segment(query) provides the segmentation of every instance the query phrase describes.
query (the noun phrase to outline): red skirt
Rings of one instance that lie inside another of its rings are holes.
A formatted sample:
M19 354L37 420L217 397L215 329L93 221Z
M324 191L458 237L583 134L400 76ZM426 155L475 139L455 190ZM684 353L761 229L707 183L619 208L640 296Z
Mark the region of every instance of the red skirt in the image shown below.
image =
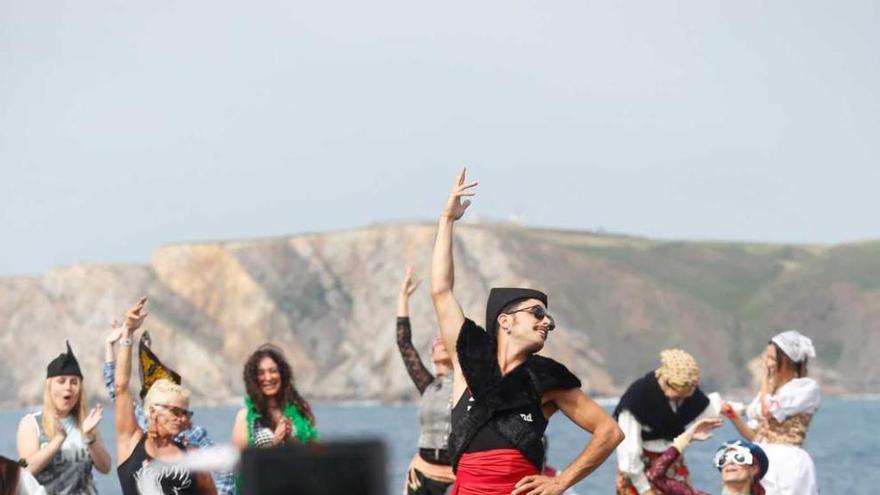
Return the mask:
M455 482L449 495L509 495L520 480L526 476L539 474L538 469L532 464L516 449L496 449L482 452L463 454L459 460L457 469Z

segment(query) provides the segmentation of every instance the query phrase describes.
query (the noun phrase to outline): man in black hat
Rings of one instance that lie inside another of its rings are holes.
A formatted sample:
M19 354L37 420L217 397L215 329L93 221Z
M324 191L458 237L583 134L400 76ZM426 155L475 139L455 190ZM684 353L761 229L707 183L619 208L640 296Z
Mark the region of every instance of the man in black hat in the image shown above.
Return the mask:
M457 177L440 218L432 260L431 293L446 348L451 351L454 369L452 431L449 437L449 449L457 479L450 495L464 495L472 493L560 494L597 468L623 439L623 435L614 420L580 390L580 381L559 362L537 355L555 324L547 311L547 295L537 290L520 288L496 288L491 290L487 304L485 330L466 318L453 293L454 274L452 240L454 222L461 218L471 201L461 199L473 195L476 182L466 183L463 169ZM555 477L539 475L544 455L541 439L550 416L561 409L574 423L592 434L592 438L575 460Z

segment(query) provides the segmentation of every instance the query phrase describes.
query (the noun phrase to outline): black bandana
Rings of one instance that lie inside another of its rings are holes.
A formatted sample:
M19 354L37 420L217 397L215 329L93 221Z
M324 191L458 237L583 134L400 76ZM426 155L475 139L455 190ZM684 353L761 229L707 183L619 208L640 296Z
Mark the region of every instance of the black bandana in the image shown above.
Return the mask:
M524 288L492 288L488 297L486 313L486 324L485 328L488 333L494 337L497 332L497 318L505 306L515 302L527 299L539 299L546 307L548 304L547 294L536 290Z
M83 377L79 365L73 353L68 341L66 341L67 353L63 353L49 363L47 370L47 378L69 375L78 376L81 380Z

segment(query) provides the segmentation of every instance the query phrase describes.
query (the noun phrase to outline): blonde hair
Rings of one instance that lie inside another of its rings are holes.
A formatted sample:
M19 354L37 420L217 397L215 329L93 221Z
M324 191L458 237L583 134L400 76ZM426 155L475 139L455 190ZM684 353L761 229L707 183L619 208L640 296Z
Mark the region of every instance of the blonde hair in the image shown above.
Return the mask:
M166 379L159 379L154 382L150 388L144 399L144 408L148 413L151 407L161 404L165 404L171 396L179 396L189 402L190 394L189 390L184 387ZM149 413L147 418L149 424Z
M51 388L51 382L54 377L49 377L45 382L41 421L44 432L50 439L57 433L58 423L56 419L56 409L52 399ZM85 396L85 387L82 379L78 377L79 379L79 397L70 412L76 422L77 427L81 429L84 420L88 414Z

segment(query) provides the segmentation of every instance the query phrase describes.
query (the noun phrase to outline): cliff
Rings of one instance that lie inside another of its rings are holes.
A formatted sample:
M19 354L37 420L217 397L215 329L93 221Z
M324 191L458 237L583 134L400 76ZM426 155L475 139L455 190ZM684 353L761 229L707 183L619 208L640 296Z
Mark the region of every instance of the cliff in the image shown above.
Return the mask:
M109 321L120 316L141 293L150 297L150 316L145 325L153 336L155 351L181 374L200 402L215 403L233 401L242 394L241 367L246 356L261 343L272 342L284 348L293 365L298 386L309 399L402 401L416 396L396 350L394 335L396 293L405 264L413 264L423 278L427 277L434 225L411 224L375 226L351 231L300 235L284 238L166 245L155 252L149 265L81 265L54 269L40 277L0 278L0 357L5 365L0 375L2 405L38 404L47 362L64 349L64 339L69 339L84 369L88 391L103 396L100 369ZM457 295L468 316L482 322L486 295L491 286L522 285L543 289L550 294L550 310L559 323L543 353L567 363L583 380L587 390L596 395L615 395L631 380L654 367L659 349L679 346L692 352L702 364L704 388L747 392L753 385L748 366L775 332L795 327L813 338L820 355L809 368L829 392L877 392L880 388L880 311L880 241L831 246L803 246L712 242L674 242L580 232L533 229L504 225L461 225L456 232ZM415 343L425 356L437 327L425 286L412 297L411 308Z

